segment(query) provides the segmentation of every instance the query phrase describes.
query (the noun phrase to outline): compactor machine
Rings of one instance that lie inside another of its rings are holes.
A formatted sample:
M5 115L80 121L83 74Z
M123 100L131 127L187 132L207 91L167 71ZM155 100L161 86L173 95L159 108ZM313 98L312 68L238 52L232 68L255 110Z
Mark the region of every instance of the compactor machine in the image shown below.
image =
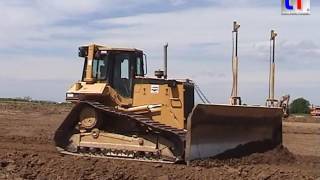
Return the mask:
M268 143L268 148L272 148L282 143L282 122L283 112L281 107L262 107L242 105L239 97L233 92L230 105L210 104L195 104L194 93L196 86L193 81L187 79L183 80L167 79L167 44L164 48L165 56L165 67L163 71L155 71L155 78L146 77L147 66L146 57L142 50L130 48L116 48L92 44L79 48L79 55L84 61L82 77L80 81L74 84L66 93L66 100L75 104L71 111L55 133L54 139L58 150L63 153L77 155L118 158L146 161L175 163L216 156L246 144L255 142ZM232 61L237 64L237 55Z

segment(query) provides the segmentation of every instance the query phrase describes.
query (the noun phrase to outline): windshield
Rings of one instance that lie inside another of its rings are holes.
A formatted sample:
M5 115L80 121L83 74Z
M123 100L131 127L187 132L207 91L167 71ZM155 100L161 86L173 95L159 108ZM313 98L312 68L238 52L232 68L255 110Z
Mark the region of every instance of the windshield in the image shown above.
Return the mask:
M99 81L103 80L103 81L107 80L107 74L108 60L108 56L106 56L102 59L95 59L93 60L92 69L93 67L92 71L93 77L94 78L98 81L101 80Z
M133 80L138 77L144 77L144 60L141 53L134 52L120 51L111 51L106 54L95 56L95 59L89 60L86 56L84 64L83 75L82 81L89 82L96 83L94 82L103 83L109 83L118 93L124 97L132 97L132 90L134 81Z

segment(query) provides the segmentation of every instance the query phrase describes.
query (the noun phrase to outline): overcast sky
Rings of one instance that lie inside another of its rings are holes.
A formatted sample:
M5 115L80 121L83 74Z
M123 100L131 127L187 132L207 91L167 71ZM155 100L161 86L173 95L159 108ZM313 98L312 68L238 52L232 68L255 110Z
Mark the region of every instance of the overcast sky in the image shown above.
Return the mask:
M271 29L275 29L278 33L276 52L277 73L276 78L276 96L290 94L293 98L304 97L314 104L320 104L320 58L320 3L315 0L311 0L311 16L281 16L280 0L269 1L261 0L225 0L221 1L215 0L150 0L146 1L134 0L28 0L11 0L9 1L0 1L0 83L0 97L17 97L30 96L35 99L63 101L65 96L65 92L71 84L81 78L82 60L77 57L78 46L95 42L100 44L123 47L135 47L144 50L148 57L149 72L147 76L153 76L153 71L162 67L163 47L164 42L169 42L169 78L191 78L199 85L210 100L217 103L226 103L231 92L231 77L232 23L235 19L240 22L241 26L239 34L239 85L239 93L245 103L252 104L263 104L268 94L269 37Z

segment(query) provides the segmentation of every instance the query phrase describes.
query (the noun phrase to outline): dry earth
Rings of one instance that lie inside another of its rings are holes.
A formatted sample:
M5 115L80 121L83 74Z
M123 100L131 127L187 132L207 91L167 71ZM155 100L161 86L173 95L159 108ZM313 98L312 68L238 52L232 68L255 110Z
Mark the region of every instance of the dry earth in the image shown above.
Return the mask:
M315 179L320 178L320 124L317 120L307 121L313 123L292 122L284 122L284 147L279 147L271 151L263 153L256 153L245 157L220 160L213 159L191 163L191 167L183 164L163 164L138 162L121 160L101 159L82 157L76 157L57 153L52 142L53 133L69 111L70 107L63 105L49 105L26 103L0 103L0 179L164 179L162 180L171 179Z

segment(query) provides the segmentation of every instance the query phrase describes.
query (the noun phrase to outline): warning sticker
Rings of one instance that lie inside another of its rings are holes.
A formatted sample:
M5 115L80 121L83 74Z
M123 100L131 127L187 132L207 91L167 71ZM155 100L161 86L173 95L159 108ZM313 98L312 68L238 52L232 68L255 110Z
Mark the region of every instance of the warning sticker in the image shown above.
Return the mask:
M160 86L158 85L151 85L151 94L158 94L159 92Z

